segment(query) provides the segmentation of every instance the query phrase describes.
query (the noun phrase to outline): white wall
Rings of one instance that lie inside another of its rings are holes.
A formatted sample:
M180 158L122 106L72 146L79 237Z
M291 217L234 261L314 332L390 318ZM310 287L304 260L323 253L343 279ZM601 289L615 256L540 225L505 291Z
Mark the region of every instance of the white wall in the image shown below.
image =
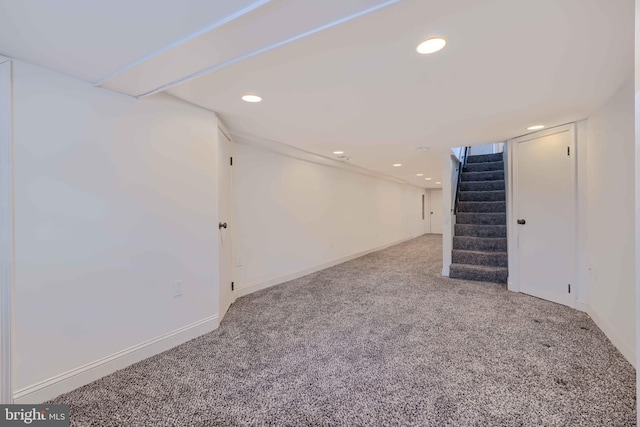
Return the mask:
M476 155L493 154L494 152L494 144L484 144L486 145L473 146L472 145L470 150L469 155Z
M366 251L423 234L427 231L428 215L423 221L421 210L424 189L392 182L279 154L244 144L236 144L233 185L236 218L235 223L234 247L242 265L237 267L235 279L240 295L281 282Z
M455 201L457 185L458 173L457 169L461 164L457 156L447 153L442 156L443 172L443 195L442 204L443 226L443 241L442 245L443 251L443 262L442 275L448 278L450 270L450 266L452 262L452 253L454 232L455 218L453 212Z
M29 390L36 393L25 400L37 400L37 383L67 372L67 377L82 373L73 370L152 339L207 319L207 328L214 328L218 296L216 267L217 207L215 158L216 120L215 115L162 94L140 101L94 87L90 84L17 61L14 68L15 266L14 390L19 394ZM183 279L184 295L174 299L170 287L175 279Z
M640 0L636 0L635 5L635 183L640 182ZM636 239L635 243L636 253L636 313L640 313L640 275L639 271L640 261L640 185L636 185L635 192L635 211ZM636 353L637 363L636 368L640 365L640 351L638 351L638 345L640 345L640 316L636 315ZM637 387L636 396L640 396L640 370L636 369L637 377L636 380ZM638 425L640 423L640 402L637 402Z
M587 210L588 284L588 302L590 315L631 363L635 364L636 355L635 318L636 283L635 268L636 257L635 236L634 114L634 77L630 76L621 89L604 105L587 119Z
M8 58L0 57L0 404L8 404L12 402L13 395L11 385L12 370L11 361L12 296L13 288L13 209L12 204L13 196L12 143L12 119L11 115L12 107L12 65Z

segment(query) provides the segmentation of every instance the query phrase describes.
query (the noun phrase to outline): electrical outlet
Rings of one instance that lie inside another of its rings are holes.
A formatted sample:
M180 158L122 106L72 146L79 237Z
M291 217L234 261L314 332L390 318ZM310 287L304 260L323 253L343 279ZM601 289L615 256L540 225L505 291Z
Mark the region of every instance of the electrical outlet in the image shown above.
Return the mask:
M176 297L183 295L183 284L182 280L178 280L174 282L173 287L173 296Z

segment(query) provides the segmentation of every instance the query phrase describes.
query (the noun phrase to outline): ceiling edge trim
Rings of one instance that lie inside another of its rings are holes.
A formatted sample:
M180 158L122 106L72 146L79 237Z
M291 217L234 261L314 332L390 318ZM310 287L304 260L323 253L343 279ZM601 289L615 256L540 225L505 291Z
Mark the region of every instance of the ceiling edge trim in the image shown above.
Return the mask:
M283 143L260 137L253 135L237 133L232 131L231 134L235 143L239 143L281 155L287 157L316 164L335 168L362 175L403 185L414 187L423 190L428 188L419 186L398 178L347 163L338 161L329 157L323 156Z
M110 73L92 84L95 86L100 86L112 79L150 60L175 48L227 24L271 2L271 0L259 0L246 7L193 33L154 52Z
M150 91L137 95L138 98L143 98L168 89L179 84L186 82L245 60L299 40L339 25L400 2L404 0L388 0L388 1L348 16L318 27L265 47L204 69L160 86Z

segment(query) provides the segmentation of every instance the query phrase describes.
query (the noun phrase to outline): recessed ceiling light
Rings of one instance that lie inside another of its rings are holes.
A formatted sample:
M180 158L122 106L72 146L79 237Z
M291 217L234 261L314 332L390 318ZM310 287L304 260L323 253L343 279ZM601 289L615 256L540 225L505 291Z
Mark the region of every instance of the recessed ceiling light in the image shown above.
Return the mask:
M419 174L416 174L416 176L421 177L425 175L421 173L417 173Z
M242 97L242 101L243 100L247 102L254 103L261 102L262 100L263 99L259 96L251 94L247 94Z
M333 154L337 155L344 154L344 151L334 151Z
M392 165L395 167L399 167L403 165L399 163L398 163Z
M531 126L526 129L528 130L539 130L545 128L545 126L543 125L533 125L535 126Z
M434 37L426 40L419 44L416 49L418 53L423 54L429 54L434 53L442 49L446 46L446 40L442 38L438 37Z
M436 184L441 184L441 182L436 182Z
M428 151L429 148L425 146L421 146L416 148L416 150L419 152L423 152Z
M429 177L428 177L424 179L428 181L431 180L433 179Z

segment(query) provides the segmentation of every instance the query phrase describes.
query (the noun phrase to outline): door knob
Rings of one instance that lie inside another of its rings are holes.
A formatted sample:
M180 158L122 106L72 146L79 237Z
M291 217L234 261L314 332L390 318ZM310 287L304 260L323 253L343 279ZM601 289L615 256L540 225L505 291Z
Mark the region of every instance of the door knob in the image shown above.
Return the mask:
M219 229L225 228L225 229L227 228L227 224L225 221L224 223L220 222L219 225Z
M525 219L518 219L517 222L517 224L523 225L527 223L526 222Z

